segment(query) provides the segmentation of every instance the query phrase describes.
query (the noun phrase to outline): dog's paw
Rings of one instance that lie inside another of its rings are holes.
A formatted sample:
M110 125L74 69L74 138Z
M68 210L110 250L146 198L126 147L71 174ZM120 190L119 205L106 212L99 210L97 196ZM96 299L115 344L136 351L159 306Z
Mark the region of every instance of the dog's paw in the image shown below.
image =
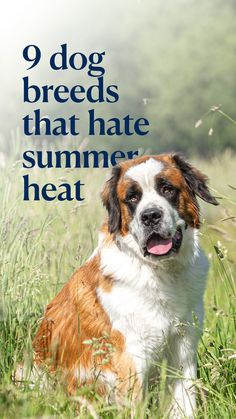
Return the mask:
M188 411L184 411L186 410L180 405L181 404L175 403L171 405L168 411L168 419L194 419L194 412L192 409L188 409Z

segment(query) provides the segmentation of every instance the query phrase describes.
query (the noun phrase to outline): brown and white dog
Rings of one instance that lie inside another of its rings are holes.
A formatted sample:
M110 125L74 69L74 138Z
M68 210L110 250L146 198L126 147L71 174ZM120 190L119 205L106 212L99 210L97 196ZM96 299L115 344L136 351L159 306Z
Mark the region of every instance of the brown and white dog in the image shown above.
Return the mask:
M200 224L197 196L216 206L217 202L206 186L207 177L176 154L165 154L155 156L146 156L124 162L113 168L111 178L106 182L102 195L102 200L108 212L108 218L101 229L98 246L88 261L76 271L70 280L48 306L41 324L34 340L35 362L37 366L47 364L52 372L58 369L62 371L71 394L83 384L96 383L98 391L108 397L113 395L116 401L124 401L131 389L133 402L139 397L156 364L166 357L169 367L179 372L173 384L173 399L171 410L173 417L192 417L195 406L194 381L196 377L196 350L203 320L203 296L208 268L208 261L199 247L198 231Z

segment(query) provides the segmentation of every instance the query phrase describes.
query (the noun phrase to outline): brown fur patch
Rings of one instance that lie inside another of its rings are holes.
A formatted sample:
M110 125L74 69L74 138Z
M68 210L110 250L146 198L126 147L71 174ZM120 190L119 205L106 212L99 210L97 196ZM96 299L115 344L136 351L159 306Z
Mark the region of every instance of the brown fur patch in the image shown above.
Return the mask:
M35 355L35 361L37 365L43 364L47 365L50 371L54 372L59 369L67 382L69 392L73 393L79 385L79 381L75 373L81 366L88 376L88 380L98 375L100 371L109 371L114 373L118 380L129 380L127 375L130 368L135 376L135 368L129 356L124 354L125 338L119 331L113 329L109 319L102 307L97 297L96 291L99 286L108 293L113 288L111 279L103 276L99 269L100 262L99 257L95 256L76 272L71 279L47 307L43 320L35 337L33 344ZM126 359L126 367L121 359Z
M172 166L167 166L159 176L163 176L166 179L175 187L179 190L179 198L178 211L180 215L185 221L189 225L195 228L199 228L200 224L199 215L199 208L197 202L185 181L184 177L179 169Z
M120 234L123 236L129 233L129 225L132 219L129 211L127 206L124 202L126 195L127 191L133 183L132 180L123 178L123 179L118 182L117 192L118 194L121 211L121 229Z

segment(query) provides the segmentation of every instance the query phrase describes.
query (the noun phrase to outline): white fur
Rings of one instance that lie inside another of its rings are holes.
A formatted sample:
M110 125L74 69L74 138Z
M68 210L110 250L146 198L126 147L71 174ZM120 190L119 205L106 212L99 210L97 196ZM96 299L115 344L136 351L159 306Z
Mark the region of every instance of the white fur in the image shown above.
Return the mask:
M133 166L126 171L125 177L131 178L132 179L139 183L139 184L144 191L144 189L146 190L154 187L154 177L163 170L164 166L163 163L152 158L151 158L140 164Z
M199 248L197 231L189 227L184 233L183 242L180 254L174 258L159 261L156 265L145 259L139 251L139 247L131 234L123 238L118 236L117 242L107 247L100 243L101 270L106 275L111 275L114 280L112 291L108 292L98 288L98 297L103 307L109 316L114 329L118 330L126 337L126 350L132 357L136 365L137 372L143 382L156 362L160 362L164 355L168 358L170 367L181 370L184 378L175 380L172 411L172 417L192 416L195 405L194 391L191 387L196 377L196 348L201 329L203 318L203 296L208 265L205 257ZM193 311L198 319L199 325L194 328L193 324Z

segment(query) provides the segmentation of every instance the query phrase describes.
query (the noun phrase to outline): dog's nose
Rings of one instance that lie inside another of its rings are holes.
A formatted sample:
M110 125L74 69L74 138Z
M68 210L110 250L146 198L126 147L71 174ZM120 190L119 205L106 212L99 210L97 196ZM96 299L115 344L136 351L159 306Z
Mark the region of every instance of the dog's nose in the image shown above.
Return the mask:
M146 226L152 226L157 225L160 221L163 215L163 211L161 209L153 208L152 208L144 210L141 214L141 219L142 223Z

